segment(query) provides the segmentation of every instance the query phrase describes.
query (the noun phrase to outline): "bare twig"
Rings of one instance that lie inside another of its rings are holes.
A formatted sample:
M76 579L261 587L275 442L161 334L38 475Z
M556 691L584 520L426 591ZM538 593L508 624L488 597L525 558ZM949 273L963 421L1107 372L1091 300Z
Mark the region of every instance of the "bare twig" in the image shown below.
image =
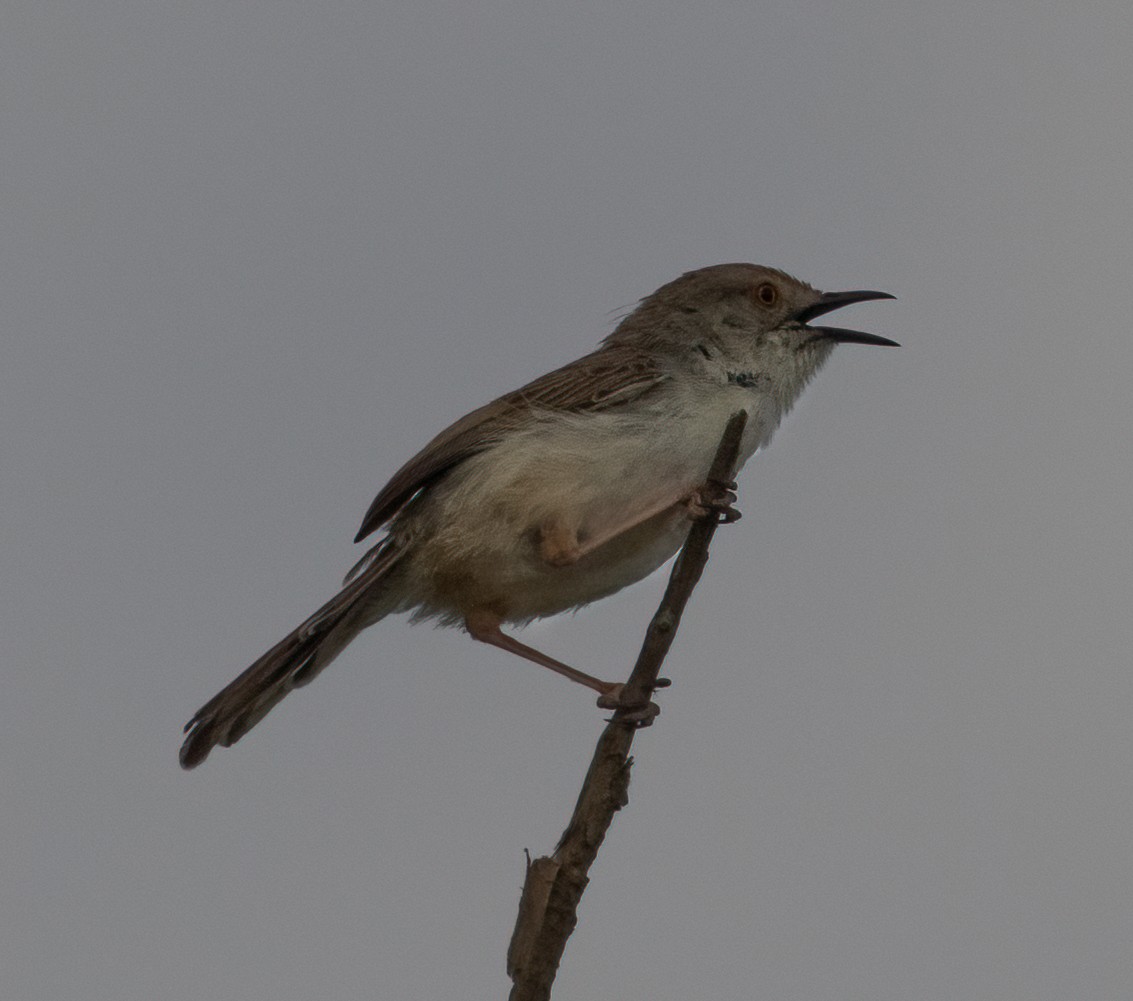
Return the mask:
M619 708L600 737L573 815L553 855L529 861L516 924L506 960L513 985L509 1001L547 1001L567 940L577 923L577 908L588 881L587 874L617 810L627 803L631 763L629 752L636 729L651 723L657 708L643 714L638 707L648 704L687 601L707 562L710 542L721 516L694 523L674 567L664 597L647 630L642 649L621 697L626 708ZM729 420L709 474L711 483L722 486L732 479L747 414L741 410Z

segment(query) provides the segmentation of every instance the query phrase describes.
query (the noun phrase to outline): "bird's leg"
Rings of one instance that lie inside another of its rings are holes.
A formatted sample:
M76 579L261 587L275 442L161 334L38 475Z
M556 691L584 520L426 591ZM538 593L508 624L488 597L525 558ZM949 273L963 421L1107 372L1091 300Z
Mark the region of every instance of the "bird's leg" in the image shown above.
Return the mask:
M578 526L570 526L564 520L550 519L540 527L537 544L540 557L551 566L568 566L605 544L656 516L684 503L679 492L668 492L610 524L594 526L582 538Z
M690 519L696 521L707 520L725 524L733 523L742 517L741 512L732 506L737 499L736 493L737 485L735 481L723 481L711 479L694 491L684 502Z
M465 625L470 635L475 639L509 652L547 668L599 693L598 705L602 708L617 708L624 684L605 682L554 659L502 632L500 628L502 617L489 609L476 609L465 617Z
M540 558L549 565L558 567L571 565L579 560L583 553L577 528L572 529L562 520L550 519L539 528L537 545Z
M540 557L551 566L568 566L614 539L656 516L683 506L690 520L715 520L726 525L740 519L742 513L732 506L737 499L735 492L737 485L734 481L709 480L689 494L682 497L678 492L667 493L616 522L591 529L583 538L578 527L570 525L563 520L550 519L539 528L537 547Z

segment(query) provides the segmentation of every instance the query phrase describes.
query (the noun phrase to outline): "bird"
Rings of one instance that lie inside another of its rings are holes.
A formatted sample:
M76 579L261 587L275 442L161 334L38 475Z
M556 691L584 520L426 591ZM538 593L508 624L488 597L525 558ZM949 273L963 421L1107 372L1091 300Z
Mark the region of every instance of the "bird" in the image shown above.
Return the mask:
M588 605L646 577L680 550L692 521L727 513L734 495L706 477L728 418L741 409L747 413L736 469L767 444L784 416L839 343L898 346L887 337L810 322L843 306L896 297L872 289L824 293L776 268L729 262L686 272L642 299L593 351L467 414L436 435L381 488L362 521L355 543L383 529L381 537L347 575L339 592L204 705L186 725L179 763L188 770L203 762L213 747L234 745L292 690L308 684L364 630L393 613L410 613L413 620L462 627L471 637L550 669L599 693L599 706L618 707L622 685L596 678L532 648L501 629Z

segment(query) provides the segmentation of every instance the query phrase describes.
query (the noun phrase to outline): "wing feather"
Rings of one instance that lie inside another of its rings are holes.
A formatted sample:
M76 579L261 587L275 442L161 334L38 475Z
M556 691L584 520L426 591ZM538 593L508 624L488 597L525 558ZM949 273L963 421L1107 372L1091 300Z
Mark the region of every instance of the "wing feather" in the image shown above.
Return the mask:
M416 493L462 461L498 442L508 431L524 425L533 411L581 412L612 408L641 397L668 377L650 358L634 348L623 345L609 345L547 374L459 419L439 434L397 472L376 497L365 516L355 541L360 541L390 520Z

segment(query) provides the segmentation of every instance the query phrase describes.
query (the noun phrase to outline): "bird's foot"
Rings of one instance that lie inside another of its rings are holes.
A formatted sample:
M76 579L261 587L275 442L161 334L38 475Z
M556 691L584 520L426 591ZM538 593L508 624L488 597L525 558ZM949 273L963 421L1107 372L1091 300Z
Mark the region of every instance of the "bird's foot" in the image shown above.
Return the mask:
M710 521L720 524L731 524L743 517L741 512L733 506L737 499L736 493L737 485L735 481L724 481L709 479L689 496L685 503L689 518L694 521Z
M625 684L615 684L609 691L602 694L597 701L599 708L615 710L615 715L606 722L619 722L640 728L651 725L652 721L660 714L660 707L652 701L626 701L625 696ZM667 687L672 683L669 679L659 678L654 684L654 690Z

